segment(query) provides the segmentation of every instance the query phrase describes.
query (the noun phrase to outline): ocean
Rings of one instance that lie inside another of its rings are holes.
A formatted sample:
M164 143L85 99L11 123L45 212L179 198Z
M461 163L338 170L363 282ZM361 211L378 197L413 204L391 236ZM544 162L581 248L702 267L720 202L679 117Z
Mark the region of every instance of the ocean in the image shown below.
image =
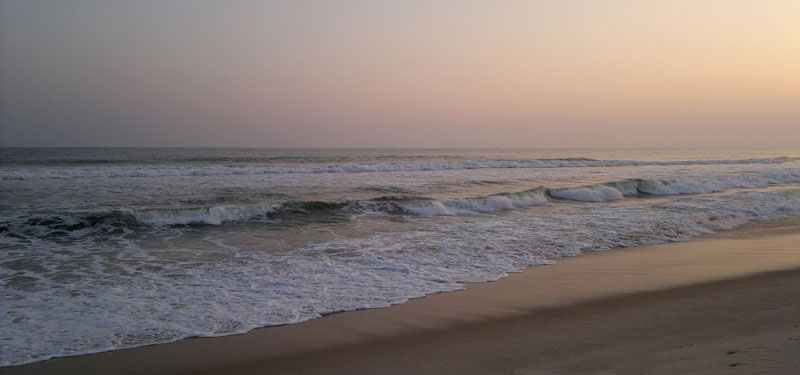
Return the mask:
M190 337L238 334L260 327L297 323L335 312L388 306L430 294L461 289L466 282L489 282L531 266L552 264L559 258L610 249L678 241L756 221L800 216L800 153L796 150L612 149L292 149L108 148L0 148L0 273L1 293L0 365L24 364L51 358L168 342Z

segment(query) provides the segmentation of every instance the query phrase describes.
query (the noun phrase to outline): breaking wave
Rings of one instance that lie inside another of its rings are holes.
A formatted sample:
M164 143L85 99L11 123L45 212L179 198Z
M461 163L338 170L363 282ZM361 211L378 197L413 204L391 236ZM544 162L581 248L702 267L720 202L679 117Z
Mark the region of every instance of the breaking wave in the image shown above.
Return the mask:
M783 184L800 183L800 172L769 176L741 175L714 178L632 179L613 181L601 184L571 188L550 188L542 186L520 192L509 192L480 197L466 198L438 199L411 195L387 195L367 200L293 201L278 203L136 210L113 210L102 212L80 212L19 218L0 222L0 233L5 232L36 236L65 234L97 227L127 227L146 226L153 227L195 225L216 225L239 222L302 221L324 219L347 220L354 215L401 215L426 217L441 216L470 215L515 210L546 204L551 201L602 202L620 200L629 197L639 197L710 193L739 188L761 188Z
M206 251L199 255L179 249L148 252L130 240L109 252L107 243L78 242L54 256L46 246L12 254L0 267L7 276L2 292L5 299L5 323L0 335L4 348L0 365L24 364L57 356L74 355L167 342L194 336L220 336L246 332L257 327L297 323L334 312L387 306L432 293L461 289L464 283L494 280L533 265L548 264L559 257L580 255L584 252L685 240L704 233L731 228L753 220L771 220L800 215L800 189L774 192L738 192L730 196L695 196L664 203L642 200L634 207L606 205L588 206L580 213L559 213L518 218L498 217L425 226L409 231L378 233L362 238L342 238L303 246L287 253L272 254L256 251ZM64 253L72 254L82 267L62 267ZM508 208L504 199L486 199L500 208ZM54 335L52 340L42 340L43 335ZM108 256L118 259L111 267ZM60 308L41 308L50 304Z

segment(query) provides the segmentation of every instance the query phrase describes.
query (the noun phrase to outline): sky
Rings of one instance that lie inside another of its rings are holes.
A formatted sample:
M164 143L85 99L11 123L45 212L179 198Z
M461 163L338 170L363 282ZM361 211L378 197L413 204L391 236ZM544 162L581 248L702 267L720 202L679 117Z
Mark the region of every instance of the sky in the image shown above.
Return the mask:
M800 147L800 1L651 0L337 1L162 1L0 0L0 146L433 147Z

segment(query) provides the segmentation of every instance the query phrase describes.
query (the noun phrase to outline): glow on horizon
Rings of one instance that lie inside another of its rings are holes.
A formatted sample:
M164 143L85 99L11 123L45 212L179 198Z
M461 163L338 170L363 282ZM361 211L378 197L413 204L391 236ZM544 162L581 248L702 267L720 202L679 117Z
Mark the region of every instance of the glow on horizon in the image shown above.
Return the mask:
M800 147L800 1L768 1L452 1L301 1L247 2L177 1L165 2L7 1L0 4L0 146L222 146L295 147Z

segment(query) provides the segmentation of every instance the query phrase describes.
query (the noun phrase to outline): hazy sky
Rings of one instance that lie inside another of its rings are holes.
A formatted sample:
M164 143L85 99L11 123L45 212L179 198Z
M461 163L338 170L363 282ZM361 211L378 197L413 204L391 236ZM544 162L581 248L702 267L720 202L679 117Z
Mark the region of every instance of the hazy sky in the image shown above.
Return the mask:
M698 0L409 1L142 1L0 0L0 146L237 146L270 147L597 147L629 146L800 147L800 0Z

